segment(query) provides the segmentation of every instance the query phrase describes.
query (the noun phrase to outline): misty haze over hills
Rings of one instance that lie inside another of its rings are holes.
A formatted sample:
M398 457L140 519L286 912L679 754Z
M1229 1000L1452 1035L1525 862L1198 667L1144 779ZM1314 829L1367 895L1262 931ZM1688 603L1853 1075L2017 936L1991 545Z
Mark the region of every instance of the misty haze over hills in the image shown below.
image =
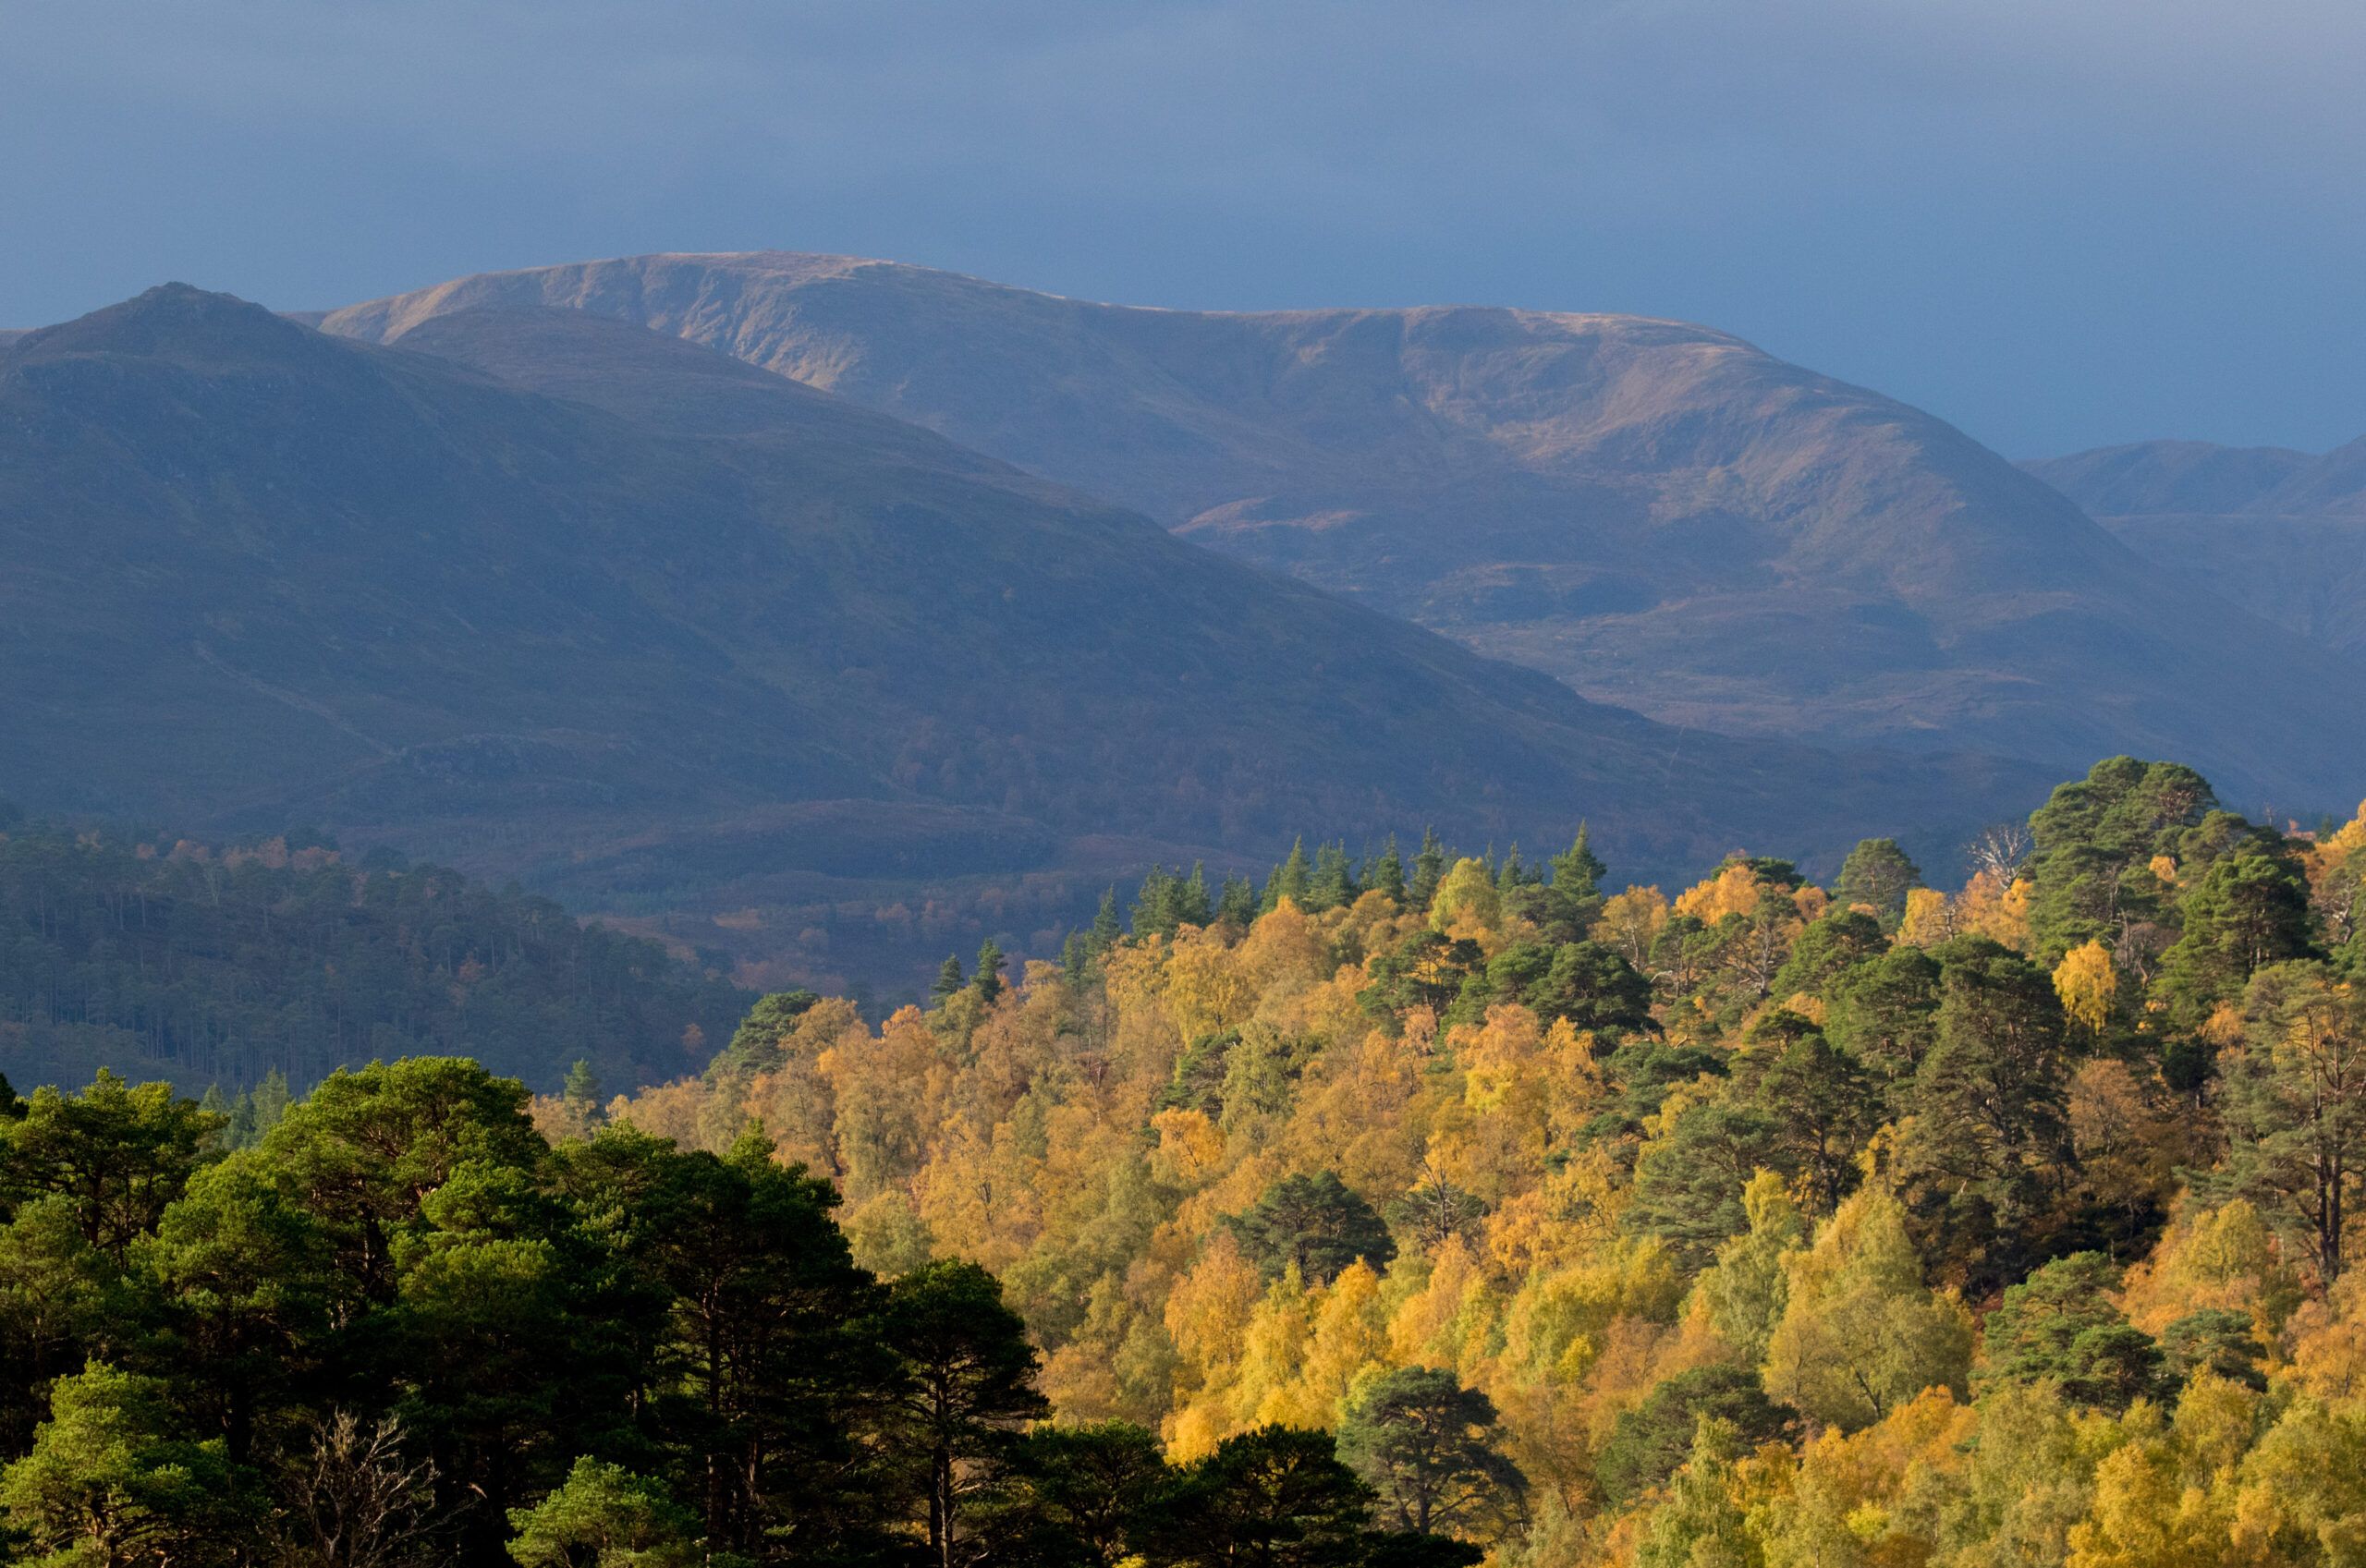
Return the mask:
M2308 810L2345 801L2366 765L2359 668L2352 661L2251 614L2130 549L2046 486L1931 416L1775 359L1725 334L1677 322L1476 309L1214 314L1092 305L890 262L762 252L637 258L481 276L327 314L326 331L388 342L443 312L492 305L562 306L650 325L933 429L1039 474L1139 508L1195 541L1362 601L1662 720L1734 733L1986 750L2066 772L2113 750L2190 758L2235 798Z
M2159 564L2183 572L2254 613L2347 656L2366 655L2366 436L2320 456L2281 448L2234 448L2190 441L2158 441L2102 449L2023 465L2029 471L2063 492L2131 547Z
M947 930L986 925L1048 942L1097 887L1153 861L1253 865L1301 833L1374 836L1432 824L1469 844L1562 842L1582 818L1624 874L1677 877L1739 845L1826 860L1877 828L1943 864L1970 833L2111 751L2193 759L2230 800L2306 813L2341 804L2366 775L2352 553L2360 457L2163 444L2067 458L2024 473L1933 418L1685 323L1470 308L1227 315L1097 306L891 263L770 253L645 258L467 278L418 293L295 320L179 286L0 346L0 504L13 613L4 790L34 805L235 833L309 820L710 938L808 974L917 965ZM2283 542L2197 575L2208 541L2262 539Z
M845 400L630 324L556 310L463 311L426 320L391 349L325 335L229 298L175 286L19 341L0 360L0 549L17 636L0 646L0 722L11 736L0 788L31 804L232 831L314 821L627 913L731 912L750 951L802 950L806 964L915 962L941 937L923 910L962 880L997 883L995 929L1055 930L1110 874L1206 855L1254 863L1296 834L1440 831L1470 843L1565 843L1582 819L1631 873L1676 874L1744 842L1832 857L1869 820L1945 853L1975 825L2038 796L2037 770L1960 758L1897 759L1672 730L1395 620L1207 553L1143 520Z

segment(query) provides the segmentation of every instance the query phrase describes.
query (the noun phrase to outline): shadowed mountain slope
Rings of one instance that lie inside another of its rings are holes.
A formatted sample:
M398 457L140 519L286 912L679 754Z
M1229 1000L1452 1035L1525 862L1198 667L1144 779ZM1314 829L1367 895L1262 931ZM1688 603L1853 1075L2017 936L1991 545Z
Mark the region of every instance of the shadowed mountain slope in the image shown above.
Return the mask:
M1186 544L1153 525L856 406L639 328L553 310L448 316L384 349L327 336L231 298L172 286L20 341L0 359L0 585L12 635L0 646L0 790L39 805L232 828L308 820L564 891L582 903L658 909L759 898L765 875L930 881L1201 852L1268 855L1298 830L1353 833L1435 822L1465 842L1564 839L1585 816L1624 869L1697 866L1739 842L1828 855L1859 832L1964 827L2022 802L2040 780L1981 762L1862 758L1685 733L1579 699L1549 679Z
M2238 448L2194 441L2154 441L2099 449L2022 464L2023 468L2062 492L2093 517L2174 513L2230 513L2249 508L2315 460L2307 453L2275 447Z
M326 331L385 341L441 313L489 306L559 306L627 320L726 350L750 363L917 422L1040 474L1131 504L1202 542L1363 601L1663 720L1749 733L1978 748L2071 769L2112 750L2189 757L2225 781L2231 797L2314 803L2354 796L2366 759L2355 667L2140 559L2047 487L1930 415L1785 363L1712 329L1645 319L1471 308L1215 314L1092 305L890 262L767 252L638 258L473 277L328 314Z
M2271 448L2228 448L2198 442L2154 442L2088 452L2023 465L2054 485L2138 553L2342 655L2366 657L2366 438L2320 456Z

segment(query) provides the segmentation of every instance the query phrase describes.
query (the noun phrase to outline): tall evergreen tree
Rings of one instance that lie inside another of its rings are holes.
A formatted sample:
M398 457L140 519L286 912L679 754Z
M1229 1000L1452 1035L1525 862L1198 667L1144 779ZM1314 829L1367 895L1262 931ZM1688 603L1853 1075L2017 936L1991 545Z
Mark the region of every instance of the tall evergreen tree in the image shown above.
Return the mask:
M1195 861L1189 878L1181 883L1175 894L1175 912L1177 922L1203 928L1213 923L1214 912L1207 883L1203 862Z
M1392 832L1387 838L1382 853L1371 862L1365 877L1368 887L1383 893L1401 908L1406 904L1407 893L1404 866L1396 836Z
M1250 1210L1226 1222L1243 1250L1270 1280L1293 1268L1309 1285L1323 1284L1360 1258L1378 1269L1394 1258L1396 1249L1384 1223L1372 1207L1331 1172L1313 1176L1291 1175L1271 1185Z
M990 1007L999 999L1006 988L1004 974L1006 965L1006 958L996 942L990 937L982 942L976 958L972 984L981 1001Z
M2347 1240L2366 1173L2366 993L2323 964L2294 961L2262 969L2252 979L2246 995L2247 1042L2223 1061L2220 1096L2230 1157L2212 1185L2255 1199L2305 1241L2322 1279L2337 1280L2348 1263Z
M931 995L933 1002L941 1005L965 989L967 980L957 954L948 954L942 965L931 989Z
M894 1397L899 1436L920 1472L931 1559L941 1568L974 1560L973 1521L1011 1485L1023 1425L1049 1414L1048 1404L1032 1385L1038 1361L1022 1320L1003 1301L1001 1285L981 1267L946 1259L906 1275L892 1286L884 1317L885 1337L899 1359L900 1370Z
M1159 1510L1172 1479L1156 1437L1144 1428L1119 1419L1083 1425L1045 1425L1028 1434L1017 1464L1024 1480L1032 1561L1075 1563L1075 1568L1115 1568L1129 1561L1153 1561Z
M2253 973L2269 965L2311 955L2308 883L2299 869L2283 856L2245 849L2215 861L2179 904L2183 933L2163 956L2158 996L2168 1003L2173 1020L2189 1028L2198 1027L2219 1003L2238 999Z
M2097 938L2113 944L2131 925L2157 920L2164 910L2165 890L2152 866L2185 830L2199 824L2215 804L2208 784L2191 770L2177 764L2118 757L2097 763L2084 780L2060 785L2030 820L2035 851L2027 869L2033 885L2030 917L2037 960L2051 966L2073 947Z
M1105 890L1089 932L1095 952L1104 951L1122 938L1125 933L1117 910L1116 888L1113 884Z
M53 1412L29 1453L0 1472L0 1514L45 1565L102 1568L138 1563L227 1562L223 1528L236 1518L234 1478L218 1442L194 1443L174 1437L166 1384L95 1361L79 1374L60 1380L52 1399Z
M1302 909L1308 906L1312 871L1304 849L1302 836L1295 841L1289 856L1269 875L1261 902L1261 912L1271 912L1285 896Z
M1155 863L1145 876L1132 906L1130 923L1132 933L1138 937L1172 935L1180 921L1179 900L1182 882Z
M1447 858L1445 849L1433 828L1425 827L1422 841L1413 864L1413 876L1408 893L1410 908L1426 911L1446 871Z
M1567 897L1583 898L1598 893L1606 868L1591 848L1589 826L1582 820L1569 849L1551 859L1552 885Z
M588 1059L579 1058L569 1069L562 1089L562 1100L568 1108L587 1120L598 1114L602 1086Z
M1246 876L1227 875L1223 881L1217 907L1217 916L1236 926L1245 928L1255 920L1259 912L1259 894L1256 885Z
M1318 846L1312 871L1308 882L1306 906L1311 911L1321 911L1351 904L1360 891L1352 866L1342 844L1330 844Z
M266 1136L280 1124L293 1102L287 1077L275 1065L268 1071L259 1086L253 1091L253 1127L256 1137Z
M1361 1388L1343 1416L1338 1435L1339 1456L1373 1489L1396 1529L1420 1534L1445 1532L1484 1540L1497 1537L1517 1518L1527 1479L1501 1449L1495 1406L1484 1392L1463 1387L1452 1372L1429 1367L1400 1367L1382 1374Z
M1231 1436L1185 1470L1168 1497L1159 1555L1181 1568L1341 1568L1367 1561L1372 1545L1368 1528L1373 1494L1337 1456L1330 1435L1267 1425Z
M1862 905L1885 930L1894 930L1903 914L1908 892L1923 884L1921 870L1892 838L1876 838L1860 841L1845 859L1835 883L1835 899L1845 909Z

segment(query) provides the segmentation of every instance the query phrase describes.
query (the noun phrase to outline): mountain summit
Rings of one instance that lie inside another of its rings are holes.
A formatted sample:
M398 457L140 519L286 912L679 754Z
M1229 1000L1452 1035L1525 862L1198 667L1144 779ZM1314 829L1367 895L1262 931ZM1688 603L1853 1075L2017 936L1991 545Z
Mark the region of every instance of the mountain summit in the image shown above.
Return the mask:
M1662 720L1730 731L1983 748L2072 770L2114 750L2190 758L2240 797L2312 805L2352 797L2366 772L2366 735L2355 668L2138 556L2046 486L1931 415L1774 359L1735 337L1684 322L1476 308L1226 314L1123 308L1061 298L925 269L848 258L764 253L652 256L478 276L330 313L326 331L385 342L442 313L488 306L555 306L622 319L726 350L751 364L923 425L1039 474L1132 505L1201 542L1348 595Z
M1295 833L1440 829L1470 843L1565 841L1583 817L1626 869L1671 870L1706 863L1738 842L1835 853L1850 819L1897 831L1972 824L2025 801L2039 781L2008 768L1865 758L1689 733L1582 699L1551 680L1188 544L1149 522L860 407L629 324L551 310L456 311L421 323L392 349L324 335L231 298L173 286L26 338L0 355L0 568L16 634L0 644L0 795L197 827L322 822L360 843L389 841L611 908L742 910L805 899L817 942L840 919L920 942L948 878L1034 879L1043 901L1084 895L1075 878L1160 858L1272 855Z

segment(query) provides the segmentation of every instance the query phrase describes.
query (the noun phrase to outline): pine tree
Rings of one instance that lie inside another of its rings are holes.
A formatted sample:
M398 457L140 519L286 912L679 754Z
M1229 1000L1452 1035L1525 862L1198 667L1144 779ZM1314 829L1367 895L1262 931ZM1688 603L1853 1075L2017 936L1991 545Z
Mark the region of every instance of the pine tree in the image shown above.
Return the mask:
M2222 1058L2222 1094L2229 1147L2226 1170L2214 1183L2279 1211L2311 1242L2318 1272L2328 1282L2339 1278L2346 1264L2345 1236L2366 1180L2366 999L2356 982L2319 963L2295 962L2269 966L2254 977L2247 991L2248 1044Z
M1523 862L1516 841L1510 847L1497 872L1499 891L1509 893L1523 888L1542 885L1544 880L1542 869L1530 866Z
M1445 875L1447 864L1445 852L1433 828L1425 828L1422 842L1414 862L1413 879L1408 893L1410 907L1417 910L1426 910Z
M1346 854L1343 842L1319 846L1308 889L1307 907L1311 913L1351 904L1359 892L1353 868Z
M1908 892L1923 885L1921 872L1893 838L1876 838L1860 841L1845 859L1834 885L1835 901L1846 909L1862 905L1887 930L1894 930L1903 914Z
M569 1069L563 1087L562 1099L568 1108L588 1120L597 1114L602 1086L588 1059L578 1059Z
M166 1383L93 1360L79 1374L58 1380L52 1392L52 1415L40 1428L30 1451L0 1473L0 1513L43 1562L64 1565L184 1562L229 1524L230 1473L219 1440L199 1444L174 1439Z
M1304 850L1302 836L1295 841L1289 857L1272 872L1265 885L1261 904L1261 912L1270 912L1277 906L1281 899L1287 897L1302 909L1308 906L1311 870Z
M515 1533L508 1552L522 1568L575 1568L579 1564L630 1563L635 1568L692 1568L702 1560L695 1541L700 1521L694 1513L673 1501L664 1484L586 1455L577 1459L566 1482L532 1509L512 1509L506 1515Z
M1006 988L1003 972L1006 966L1006 957L996 942L990 937L983 941L977 955L973 984L982 1002L990 1006L1002 995Z
M938 1004L942 1004L963 990L967 982L957 954L947 954L931 989L932 999Z
M1206 880L1203 862L1195 861L1189 879L1178 885L1175 897L1175 913L1178 923L1204 927L1213 922L1213 912Z
M222 1137L226 1146L236 1150L251 1148L259 1141L260 1134L257 1124L257 1112L252 1091L242 1091L229 1110Z
M975 1263L942 1259L904 1276L892 1285L884 1314L884 1335L903 1366L891 1395L897 1438L917 1463L931 1561L945 1568L978 1558L975 1517L993 1498L994 1478L1009 1469L1018 1430L1050 1414L1050 1404L1033 1386L1039 1362L1019 1315L1004 1303L1000 1282Z
M1132 907L1130 922L1132 932L1137 937L1171 935L1178 923L1177 904L1182 883L1155 863L1144 879Z
M287 1080L280 1070L274 1067L267 1073L262 1082L253 1092L255 1136L260 1137L271 1132L286 1115L292 1100Z
M1071 930L1063 942L1061 960L1063 980L1074 990L1084 986L1096 951L1087 933Z
M1360 1258L1382 1269L1396 1256L1395 1244L1378 1213L1333 1173L1325 1171L1314 1176L1292 1175L1273 1184L1248 1211L1226 1221L1237 1244L1270 1281L1294 1268L1308 1285L1323 1285Z
M2159 993L2176 1022L2188 1028L2198 1027L2218 1003L2238 998L2254 972L2269 965L2311 955L2308 881L2285 856L2245 850L2217 860L2181 901L2182 936L2163 956Z
M1590 897L1598 893L1606 868L1591 849L1589 827L1582 821L1569 849L1551 859L1552 887L1565 897L1574 899Z
M1116 890L1113 883L1105 891L1090 930L1090 940L1095 953L1105 951L1122 938L1124 930L1117 910Z
M1257 918L1259 897L1256 886L1248 877L1227 875L1222 885L1216 913L1222 918L1237 926L1247 927Z
M1382 893L1401 907L1406 903L1407 893L1404 866L1395 834L1391 833L1381 855L1370 864L1366 876L1367 887Z
M1445 1528L1486 1538L1501 1533L1517 1515L1528 1484L1518 1467L1501 1452L1496 1409L1485 1392L1463 1387L1450 1370L1400 1367L1364 1383L1343 1416L1338 1433L1338 1455L1373 1489L1396 1530L1424 1534Z

